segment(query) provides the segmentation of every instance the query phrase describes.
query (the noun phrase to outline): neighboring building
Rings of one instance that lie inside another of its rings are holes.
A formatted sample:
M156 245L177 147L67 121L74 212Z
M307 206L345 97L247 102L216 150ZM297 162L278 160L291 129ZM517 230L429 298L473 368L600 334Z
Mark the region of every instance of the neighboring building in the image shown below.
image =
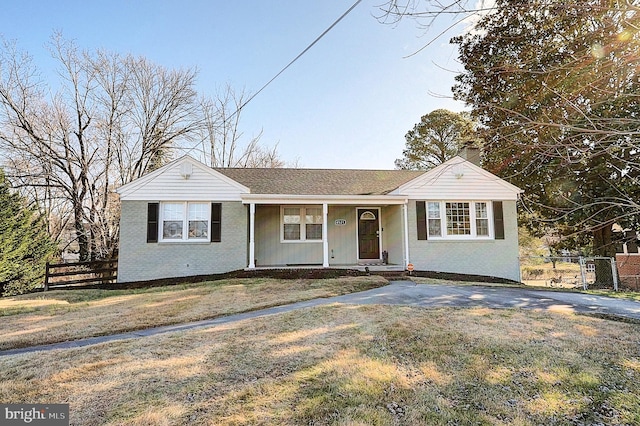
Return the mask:
M410 262L416 270L494 276L518 281L520 277L518 251L516 203L521 190L460 157L456 157L429 171L387 170L271 169L210 168L190 157L185 156L118 189L121 199L121 218L118 281L125 282L184 276L216 274L245 269L296 267L350 268L364 265L387 270L404 270Z
M617 247L616 260L620 282L623 287L632 289L636 291L640 290L640 255L638 247L640 240L637 232L632 230L626 230L621 244Z

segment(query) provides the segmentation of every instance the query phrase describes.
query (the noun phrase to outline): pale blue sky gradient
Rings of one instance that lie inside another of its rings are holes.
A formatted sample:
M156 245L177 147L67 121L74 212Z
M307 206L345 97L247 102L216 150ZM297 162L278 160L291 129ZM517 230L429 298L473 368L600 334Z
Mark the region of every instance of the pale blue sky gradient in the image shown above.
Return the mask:
M441 107L460 112L464 106L450 99L455 72L460 70L455 47L447 43L456 32L449 33L418 54L407 58L452 22L445 19L425 36L409 21L393 26L380 24L374 17L382 0L364 0L326 36L244 108L241 123L246 137L264 132L260 143L267 146L277 145L282 159L303 167L392 169L404 146L404 136L424 114ZM239 91L256 92L351 6L355 0L250 0L243 1L201 0L112 0L106 1L82 0L4 0L0 12L0 34L31 54L48 78L55 78L46 45L54 31L61 31L66 39L73 39L79 47L90 50L99 49L144 57L168 68L198 68L198 89L201 95L213 96L219 88L228 83Z

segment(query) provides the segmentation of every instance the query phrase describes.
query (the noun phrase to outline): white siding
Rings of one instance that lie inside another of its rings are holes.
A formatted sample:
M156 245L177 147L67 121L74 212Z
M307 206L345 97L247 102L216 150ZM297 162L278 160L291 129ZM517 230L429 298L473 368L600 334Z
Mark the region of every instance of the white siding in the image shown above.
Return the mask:
M456 157L402 186L393 194L404 195L414 199L451 200L517 200L520 190L516 187L459 157Z
M248 189L214 170L188 157L184 157L158 170L118 189L122 200L161 200L184 201L207 201L211 200L226 201L239 201L242 193L249 193ZM181 174L181 168L185 164L191 164L192 168L189 178L185 179Z

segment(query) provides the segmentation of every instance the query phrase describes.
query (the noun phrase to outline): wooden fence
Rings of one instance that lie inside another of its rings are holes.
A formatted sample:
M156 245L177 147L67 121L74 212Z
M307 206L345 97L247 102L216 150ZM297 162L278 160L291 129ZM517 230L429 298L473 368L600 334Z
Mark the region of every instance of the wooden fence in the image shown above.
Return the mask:
M46 291L51 288L55 288L72 287L81 284L104 284L116 281L117 275L117 259L109 259L111 260L64 263L59 263L55 264L47 263L45 276L44 289Z

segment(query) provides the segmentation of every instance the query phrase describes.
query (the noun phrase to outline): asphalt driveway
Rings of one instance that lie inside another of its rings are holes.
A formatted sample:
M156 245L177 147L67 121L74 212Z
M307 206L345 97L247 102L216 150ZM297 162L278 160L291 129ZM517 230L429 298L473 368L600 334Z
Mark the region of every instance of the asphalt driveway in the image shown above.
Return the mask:
M395 281L386 286L362 292L322 299L317 299L256 311L178 325L166 326L131 332L26 348L0 351L0 356L86 346L113 341L214 326L231 322L273 315L298 309L338 303L353 304L374 304L403 305L425 307L466 307L515 308L597 314L631 319L640 321L640 302L577 293L535 290L523 288L476 286L443 284L435 285L417 285L409 281Z

